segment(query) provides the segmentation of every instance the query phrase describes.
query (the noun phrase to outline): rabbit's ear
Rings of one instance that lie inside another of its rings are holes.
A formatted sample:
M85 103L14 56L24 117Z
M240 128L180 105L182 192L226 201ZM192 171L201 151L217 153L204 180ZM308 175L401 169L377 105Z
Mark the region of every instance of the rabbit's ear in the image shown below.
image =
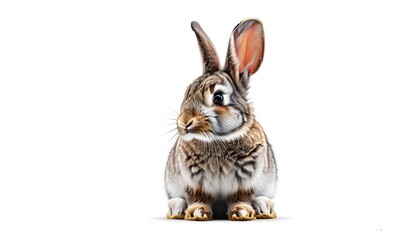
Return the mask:
M220 66L220 62L216 51L214 46L212 42L204 31L198 23L198 22L193 21L192 23L191 21L191 27L194 32L196 35L200 50L202 59L203 69L203 74L208 73L219 71L221 67Z
M248 88L248 77L257 71L262 62L264 53L264 33L262 23L256 19L249 19L243 21L236 26L233 31L229 40L228 51L225 66L225 71L227 71L235 81L239 82L244 88Z

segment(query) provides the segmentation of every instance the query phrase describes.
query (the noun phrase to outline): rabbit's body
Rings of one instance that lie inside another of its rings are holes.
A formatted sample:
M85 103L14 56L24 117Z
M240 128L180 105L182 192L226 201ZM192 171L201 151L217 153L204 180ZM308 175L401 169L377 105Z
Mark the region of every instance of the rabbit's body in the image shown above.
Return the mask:
M240 189L249 189L253 191L256 196L262 196L273 197L275 190L276 180L275 163L270 145L265 141L260 140L265 138L261 128L255 121L248 134L237 140L226 142L213 142L209 143L196 140L192 140L188 142L180 140L176 143L170 154L167 173L167 190L170 198L177 197L187 198L185 190L190 186L200 186L211 199L225 199L236 192Z
M266 139L265 133L254 117L252 105L247 102L246 96L249 76L257 70L262 60L263 44L262 24L257 20L247 20L236 27L230 42L226 66L224 69L220 69L216 52L211 42L196 22L191 25L197 36L202 53L203 60L204 74L193 82L187 89L177 122L178 129L180 136L171 151L168 160L165 177L166 188L169 199L169 207L168 218L183 218L191 220L207 220L212 219L214 203L224 203L228 209L228 218L234 220L249 220L257 218L272 218L276 217L270 198L274 197L277 175L276 162L270 145ZM241 57L239 52L235 53L231 50L239 48L234 41L245 34L249 34L248 38L252 48L245 46L245 50L254 51L252 59Z

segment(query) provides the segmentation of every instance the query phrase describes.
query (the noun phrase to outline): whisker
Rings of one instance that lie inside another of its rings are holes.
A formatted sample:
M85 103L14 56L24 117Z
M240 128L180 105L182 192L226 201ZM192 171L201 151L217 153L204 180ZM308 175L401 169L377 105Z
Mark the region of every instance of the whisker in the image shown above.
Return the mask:
M161 127L164 127L172 125L176 125L177 124L171 121L170 123L162 124Z
M165 132L160 135L159 134L159 138L167 137L169 134L172 135L171 133L175 132L176 135L178 133L174 131L177 131L177 128L173 128Z
M166 111L166 114L169 114L175 117L176 119L179 115L179 113L172 108L168 106L165 107L171 111L167 112L169 111Z
M164 134L164 135L174 132L172 131L177 131L177 128L172 128L174 129L171 129L165 133Z
M174 114L179 115L179 113L175 110L171 108L170 108L173 112Z
M172 141L174 138L179 136L178 132L176 132L168 141L168 143Z

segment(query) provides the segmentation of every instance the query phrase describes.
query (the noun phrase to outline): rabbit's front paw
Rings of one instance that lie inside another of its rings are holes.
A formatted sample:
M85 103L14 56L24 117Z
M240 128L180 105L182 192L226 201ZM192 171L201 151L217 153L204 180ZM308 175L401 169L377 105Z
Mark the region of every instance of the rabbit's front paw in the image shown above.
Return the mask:
M168 209L167 218L170 219L184 219L185 214L184 214L187 204L184 198L173 198L169 200L168 205L169 211Z
M274 205L273 201L269 198L264 196L260 196L253 199L252 204L256 212L256 217L259 219L272 219L277 217L276 213L274 210Z
M229 220L241 221L252 220L256 219L255 214L255 212L251 205L247 203L235 203L237 204L233 204L228 213L228 216Z
M185 212L185 220L196 220L201 221L212 220L212 211L208 204L201 203L195 203L191 205L190 205Z

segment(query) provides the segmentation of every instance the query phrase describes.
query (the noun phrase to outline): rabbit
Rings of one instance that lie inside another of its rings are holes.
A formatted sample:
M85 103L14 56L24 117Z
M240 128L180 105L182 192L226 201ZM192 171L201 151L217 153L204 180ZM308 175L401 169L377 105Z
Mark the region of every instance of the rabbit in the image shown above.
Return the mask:
M187 88L184 97L176 123L179 136L169 154L165 172L165 184L167 195L169 200L167 218L172 219L199 220L212 220L216 211L227 211L217 217L232 220L253 220L259 218L277 218L272 199L275 194L277 179L277 167L273 151L260 124L255 120L253 107L247 100L250 76L258 70L262 62L264 53L264 35L262 23L256 19L246 19L237 25L230 36L225 66L221 68L218 56L212 42L197 22L193 21L191 26L197 38L201 54L203 70L203 75L194 80Z

